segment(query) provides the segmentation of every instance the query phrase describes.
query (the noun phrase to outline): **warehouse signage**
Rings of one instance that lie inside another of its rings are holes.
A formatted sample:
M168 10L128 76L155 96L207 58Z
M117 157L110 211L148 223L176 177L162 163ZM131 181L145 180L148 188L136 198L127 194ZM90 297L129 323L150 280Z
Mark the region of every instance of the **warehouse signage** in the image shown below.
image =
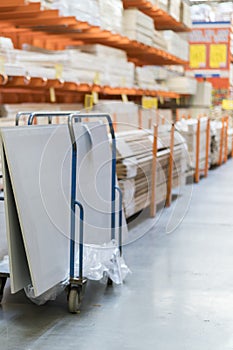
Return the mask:
M230 64L230 22L226 22L224 23L201 23L195 24L194 22L192 33L191 31L189 40L190 44L190 69L195 71L196 75L204 77L221 77L226 78L228 75Z
M193 23L193 28L189 35L190 51L190 62L188 70L192 72L194 76L199 80L206 80L212 83L213 88L212 99L213 105L222 105L222 100L227 98L229 94L230 80L229 81L230 65L230 44L231 22L199 22L197 23Z

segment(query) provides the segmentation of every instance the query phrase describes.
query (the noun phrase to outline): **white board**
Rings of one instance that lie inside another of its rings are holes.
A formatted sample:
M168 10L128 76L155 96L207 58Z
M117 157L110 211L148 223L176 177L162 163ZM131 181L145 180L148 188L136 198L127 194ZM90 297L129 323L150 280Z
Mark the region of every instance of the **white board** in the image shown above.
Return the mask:
M30 274L23 241L17 210L10 178L9 170L7 164L5 155L4 148L2 148L2 158L4 178L5 206L6 217L7 237L9 257L9 263L11 279L11 289L13 294L20 290L26 285L30 284L31 282Z

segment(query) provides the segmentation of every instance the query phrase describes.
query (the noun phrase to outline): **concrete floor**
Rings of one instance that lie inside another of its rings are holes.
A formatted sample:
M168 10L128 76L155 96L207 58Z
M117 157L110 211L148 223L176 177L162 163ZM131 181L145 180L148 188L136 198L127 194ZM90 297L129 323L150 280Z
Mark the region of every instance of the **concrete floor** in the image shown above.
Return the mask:
M140 350L144 349L171 350L233 350L233 180L233 163L231 159L227 164L210 172L208 179L202 179L199 185L194 185L190 208L180 226L174 232L166 233L166 226L175 204L169 209L161 212L154 227L140 239L128 245L124 250L125 259L132 271L124 285L107 288L99 283L90 282L87 288L80 315L69 315L64 293L55 301L40 307L32 304L22 293L10 295L8 284L0 313L0 350L70 350L75 348L81 350L114 350L125 349ZM184 210L185 205L181 203L176 210ZM185 190L191 194L191 185ZM145 228L148 222L138 227ZM189 195L183 201L187 204Z

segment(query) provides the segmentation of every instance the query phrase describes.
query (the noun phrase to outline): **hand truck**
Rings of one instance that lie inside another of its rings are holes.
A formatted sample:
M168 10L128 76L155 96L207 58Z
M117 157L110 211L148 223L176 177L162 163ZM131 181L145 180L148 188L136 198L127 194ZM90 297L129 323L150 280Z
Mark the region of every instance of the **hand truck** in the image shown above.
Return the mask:
M71 313L77 313L80 308L82 299L86 288L87 280L83 275L83 259L84 237L84 229L83 225L84 219L84 208L82 204L76 200L77 176L77 163L78 149L74 129L74 122L81 122L82 119L87 118L105 118L108 123L112 140L112 153L111 176L111 240L116 239L116 210L115 206L116 202L116 190L119 194L119 242L118 242L120 254L122 256L122 219L123 215L122 202L122 193L120 188L116 184L116 140L113 125L111 118L108 114L102 114L98 113L92 114L79 114L79 112L35 112L34 113L22 112L17 113L16 118L16 126L19 125L19 119L23 116L28 116L28 125L32 125L35 118L42 117L48 117L48 124L52 124L52 118L68 116L68 125L70 137L72 145L71 176L71 196L70 231L70 264L69 283L67 287L67 292L68 308ZM77 205L79 208L79 256L79 272L78 276L75 276L75 228L76 224L75 219L75 214ZM108 277L108 285L112 285L112 282ZM5 283L3 287L4 290Z

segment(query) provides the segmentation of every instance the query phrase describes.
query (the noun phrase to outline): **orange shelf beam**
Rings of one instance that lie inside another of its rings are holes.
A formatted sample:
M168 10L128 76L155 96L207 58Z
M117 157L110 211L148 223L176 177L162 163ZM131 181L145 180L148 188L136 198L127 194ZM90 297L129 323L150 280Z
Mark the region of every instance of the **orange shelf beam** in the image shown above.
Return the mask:
M52 87L57 90L64 92L72 92L84 94L86 93L90 93L94 91L104 95L120 95L125 94L129 96L141 96L162 97L170 99L175 99L180 97L180 95L176 93L172 92L154 90L135 88L114 87L106 86L101 86L93 84L89 84L85 83L78 84L74 82L64 82L58 79L50 79L39 77L33 77L33 78L21 76L15 76L5 77L1 76L3 79L0 80L1 93L14 93L16 89L22 90L23 88L24 93L30 93L34 89L43 90L47 90Z
M178 21L170 15L165 11L159 8L158 6L151 4L151 2L146 0L123 0L124 7L126 8L130 8L135 7L137 8L144 13L154 19L156 29L161 30L171 29L172 30L178 32L187 32L191 30L191 29L186 26L182 23Z

